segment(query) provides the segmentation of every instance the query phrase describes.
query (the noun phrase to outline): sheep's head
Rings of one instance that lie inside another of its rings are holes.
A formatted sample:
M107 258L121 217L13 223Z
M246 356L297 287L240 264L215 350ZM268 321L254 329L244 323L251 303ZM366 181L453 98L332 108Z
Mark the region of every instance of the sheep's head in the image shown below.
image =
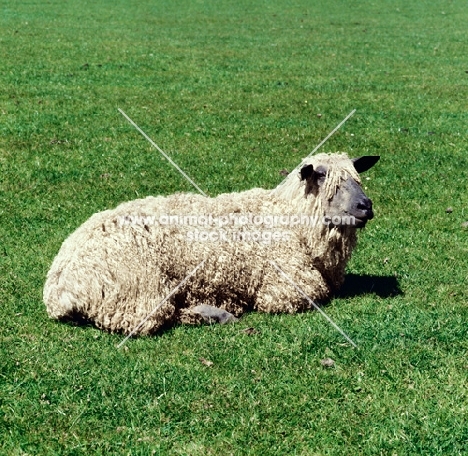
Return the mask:
M330 226L351 225L357 228L364 227L367 221L373 218L372 201L365 195L360 182L359 174L368 170L379 160L380 156L364 156L350 160L345 154L339 155L329 155L321 154L314 157L312 163L304 164L300 171L300 179L305 182L305 195L307 199L313 195L321 208L321 212L326 216Z

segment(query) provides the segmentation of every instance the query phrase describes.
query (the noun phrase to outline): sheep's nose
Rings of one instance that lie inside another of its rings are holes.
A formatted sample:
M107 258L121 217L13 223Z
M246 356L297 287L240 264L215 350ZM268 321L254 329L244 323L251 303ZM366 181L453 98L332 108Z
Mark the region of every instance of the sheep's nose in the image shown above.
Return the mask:
M373 213L372 206L372 202L369 198L365 197L367 198L361 200L357 205L357 209L361 210L366 212L366 215L369 220L373 218L374 214Z
M372 210L372 201L368 198L364 198L366 199L362 199L357 205L357 207L358 209L367 211L368 210Z

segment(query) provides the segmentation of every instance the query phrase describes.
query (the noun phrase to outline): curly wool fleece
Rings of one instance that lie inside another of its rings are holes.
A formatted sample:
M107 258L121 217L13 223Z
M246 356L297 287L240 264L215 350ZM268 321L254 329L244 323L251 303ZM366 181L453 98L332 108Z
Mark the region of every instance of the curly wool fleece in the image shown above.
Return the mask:
M326 183L318 195L305 194L305 185L294 172L273 191L258 188L238 193L222 194L214 198L191 194L177 194L140 199L124 203L114 209L96 213L65 240L49 271L44 289L44 300L50 317L65 320L86 320L104 329L128 334L142 322L160 303L201 261L206 260L203 266L139 328L138 334L150 334L170 324L193 322L192 309L201 304L216 306L238 316L248 310L292 313L311 308L310 303L270 265L273 260L312 300L324 300L343 283L345 267L356 241L356 228L343 226L331 228L322 224L311 226L300 224L289 227L289 239L276 242L238 242L235 231L259 228L248 225L239 226L232 222L222 228L229 234L227 241L219 242L188 241L194 227L181 224L122 223L122 220L164 215L209 214L216 218L232 214L280 215L291 214L324 215L328 204L342 182L350 177L359 183L360 179L350 159L344 154L319 154L306 161L314 166L325 165L328 170Z

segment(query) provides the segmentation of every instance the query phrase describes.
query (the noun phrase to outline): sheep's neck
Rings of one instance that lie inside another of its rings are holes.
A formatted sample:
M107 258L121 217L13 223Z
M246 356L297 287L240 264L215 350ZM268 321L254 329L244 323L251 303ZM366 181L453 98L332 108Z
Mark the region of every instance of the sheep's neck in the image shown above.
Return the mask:
M323 226L308 227L303 230L303 237L310 260L310 266L315 269L319 270L322 275L329 285L334 289L338 288L342 283L344 279L346 265L356 244L356 230L351 227L341 227L329 228L328 226L322 225Z

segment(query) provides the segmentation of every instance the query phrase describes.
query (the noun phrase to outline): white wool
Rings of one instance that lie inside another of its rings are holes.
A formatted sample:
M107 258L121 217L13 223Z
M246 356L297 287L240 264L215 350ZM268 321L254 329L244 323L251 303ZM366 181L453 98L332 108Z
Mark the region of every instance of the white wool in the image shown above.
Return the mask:
M270 261L275 261L312 299L323 300L329 298L343 281L345 267L355 243L355 229L347 227L331 228L323 225L291 227L289 241L268 243L258 242L218 242L187 242L190 227L179 225L158 226L134 225L119 225L120 217L192 214L222 216L229 214L322 214L343 181L349 177L360 182L351 160L344 154L318 154L305 162L315 167L324 166L328 170L326 180L318 195L305 195L305 184L298 175L291 175L273 191L254 189L239 193L223 194L213 198L190 194L176 194L165 197L150 197L124 203L114 209L95 214L72 234L63 244L49 271L44 289L44 300L50 317L61 319L82 319L94 322L97 326L111 331L130 332L204 259L205 265L141 327L139 334L153 333L167 325L191 321L190 309L207 304L221 308L238 316L249 310L268 312L295 312L308 309L312 306L272 267ZM232 223L224 227L230 235L240 228ZM245 230L256 228L250 225L241 228Z

